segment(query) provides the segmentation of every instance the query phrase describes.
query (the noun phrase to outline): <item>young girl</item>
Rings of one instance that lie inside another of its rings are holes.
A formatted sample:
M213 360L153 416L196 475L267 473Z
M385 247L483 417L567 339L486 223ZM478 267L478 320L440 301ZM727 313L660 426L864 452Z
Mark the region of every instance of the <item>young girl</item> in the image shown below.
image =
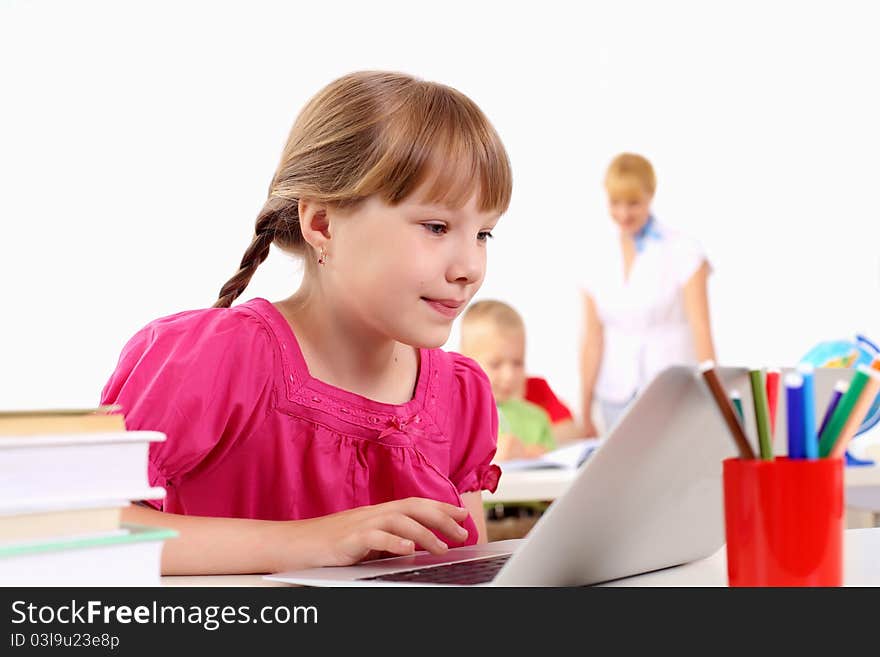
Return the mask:
M452 88L394 73L362 72L341 77L316 94L296 119L238 272L222 288L214 308L183 312L151 322L128 342L102 395L102 402L122 405L128 428L164 431L168 440L152 447L148 464L151 484L165 487L167 497L125 510L124 521L177 528L180 537L166 544L161 563L164 574L256 573L352 563L383 554L407 554L421 548L437 554L452 546L486 541L480 490L495 490L500 472L492 463L498 423L489 381L473 360L437 349L447 340L452 322L482 284L486 265L486 241L511 198L511 169L501 140L476 104ZM259 297L232 307L273 245L306 259L302 284L291 297L273 304Z

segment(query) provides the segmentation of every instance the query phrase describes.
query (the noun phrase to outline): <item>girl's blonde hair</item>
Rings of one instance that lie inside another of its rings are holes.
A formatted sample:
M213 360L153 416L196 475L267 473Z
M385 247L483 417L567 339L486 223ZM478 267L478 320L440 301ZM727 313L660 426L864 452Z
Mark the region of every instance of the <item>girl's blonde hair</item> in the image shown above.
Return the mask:
M462 336L466 333L468 329L479 323L487 322L500 329L515 330L525 330L525 323L520 314L511 306L503 301L492 299L486 299L470 304L462 315L461 326Z
M463 94L447 86L392 72L367 71L348 74L329 84L308 102L294 123L270 186L267 200L256 221L254 238L243 256L238 272L223 286L214 307L228 307L244 291L256 269L268 255L272 242L288 253L304 255L308 247L299 228L298 203L301 198L347 208L377 193L389 204L398 204L425 183L425 201L460 208L476 191L479 210L503 213L508 207L513 186L509 159L498 135L477 105ZM306 258L307 267L312 267L312 258Z
M472 343L488 329L492 331L492 335L496 335L500 332L506 335L514 334L521 334L525 337L525 324L521 315L511 306L503 301L492 299L486 299L470 304L462 315L460 331L460 350L463 355L470 355L473 351Z
M650 162L643 156L632 153L621 153L614 158L608 168L605 179L606 191L611 199L637 200L654 195L656 187L656 179L654 170Z

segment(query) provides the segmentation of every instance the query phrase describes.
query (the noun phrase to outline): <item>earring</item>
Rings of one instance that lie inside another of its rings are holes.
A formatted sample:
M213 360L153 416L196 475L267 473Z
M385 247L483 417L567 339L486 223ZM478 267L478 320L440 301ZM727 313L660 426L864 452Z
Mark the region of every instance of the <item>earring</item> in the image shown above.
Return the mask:
M326 254L324 246L320 247L320 252L319 256L317 260L318 264L321 265L325 264L326 260Z

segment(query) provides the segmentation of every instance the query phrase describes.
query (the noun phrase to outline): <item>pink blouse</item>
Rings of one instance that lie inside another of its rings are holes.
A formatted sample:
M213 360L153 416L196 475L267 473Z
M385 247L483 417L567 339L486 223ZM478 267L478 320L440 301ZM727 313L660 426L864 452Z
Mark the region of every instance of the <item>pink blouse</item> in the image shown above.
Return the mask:
M191 515L279 520L312 518L360 506L416 496L462 505L460 493L485 489L494 491L501 473L491 462L496 448L497 414L488 379L476 363L461 355L436 349L421 349L419 374L413 399L401 405L380 403L311 378L290 324L270 302L257 298L230 308L186 311L155 320L135 334L124 348L116 369L102 392L101 403L122 405L128 428L164 431L168 440L151 445L148 469L150 484L166 488L166 498L151 504L168 512ZM462 544L472 544L479 538L472 518L464 524L470 535Z

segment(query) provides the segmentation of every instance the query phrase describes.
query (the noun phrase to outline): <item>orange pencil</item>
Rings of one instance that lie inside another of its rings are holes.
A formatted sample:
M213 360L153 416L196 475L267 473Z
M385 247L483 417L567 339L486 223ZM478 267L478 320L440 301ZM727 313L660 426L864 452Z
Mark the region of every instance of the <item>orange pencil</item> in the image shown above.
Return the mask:
M873 369L866 371L870 376L842 428L838 438L829 453L830 457L838 458L843 456L849 442L855 435L868 412L874 400L880 392L880 371Z

